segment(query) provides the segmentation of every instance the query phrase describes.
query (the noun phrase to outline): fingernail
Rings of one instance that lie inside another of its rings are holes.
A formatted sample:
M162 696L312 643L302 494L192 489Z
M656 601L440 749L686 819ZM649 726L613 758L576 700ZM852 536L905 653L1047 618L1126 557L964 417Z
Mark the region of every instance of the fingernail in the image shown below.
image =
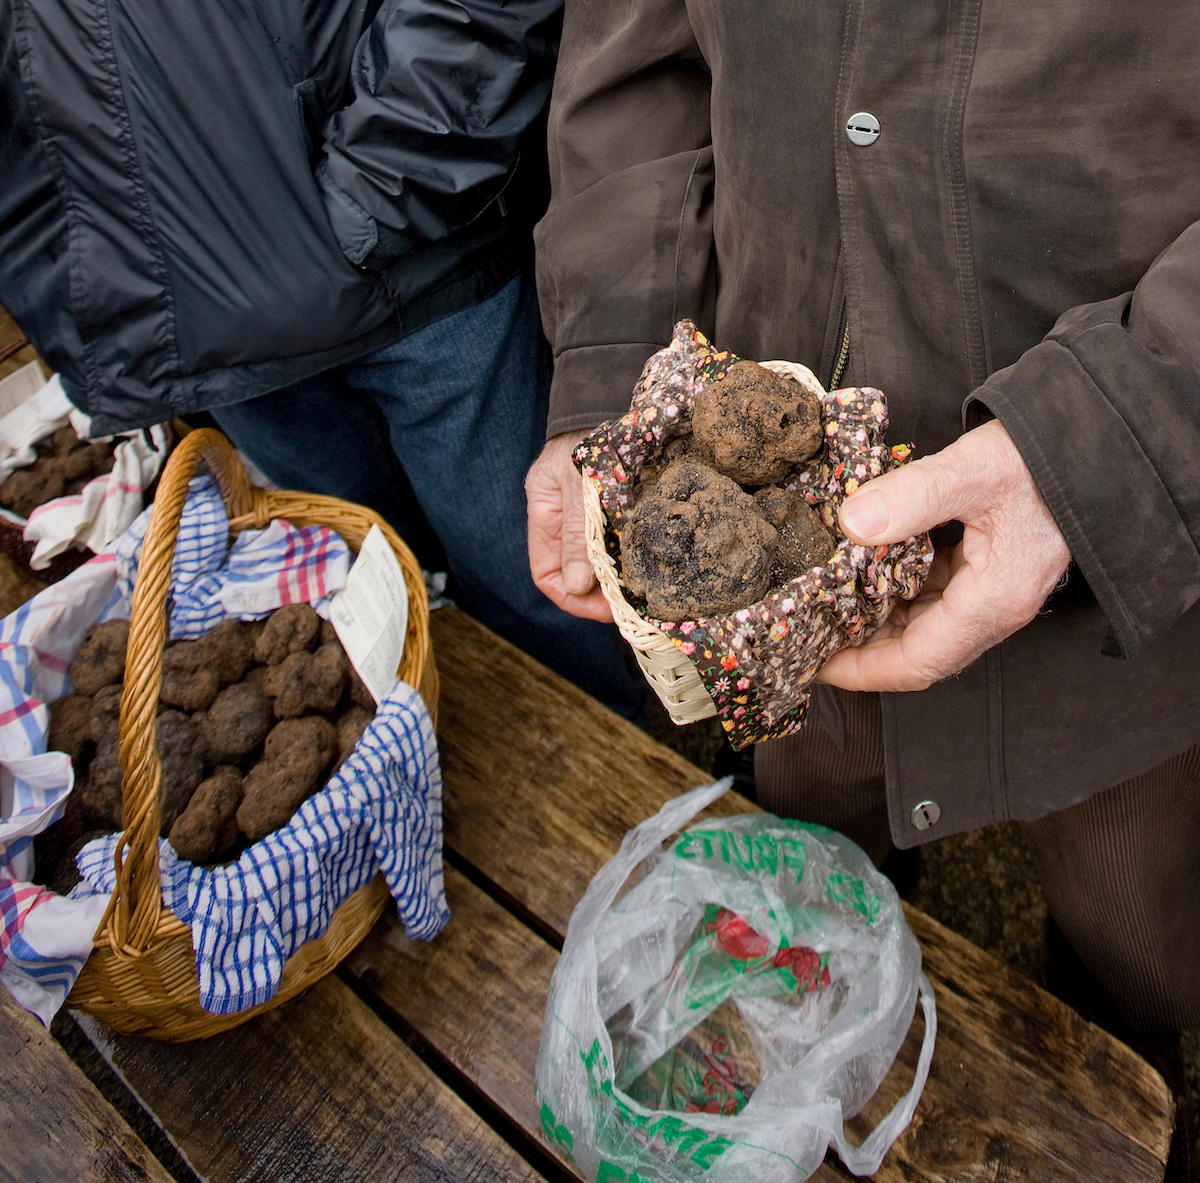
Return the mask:
M848 499L843 505L840 512L840 520L844 531L860 539L869 540L886 532L889 520L888 510L886 500L882 494L875 491L868 490Z
M569 594L578 595L584 594L591 589L593 574L590 564L582 561L574 561L568 563L564 569L564 587Z

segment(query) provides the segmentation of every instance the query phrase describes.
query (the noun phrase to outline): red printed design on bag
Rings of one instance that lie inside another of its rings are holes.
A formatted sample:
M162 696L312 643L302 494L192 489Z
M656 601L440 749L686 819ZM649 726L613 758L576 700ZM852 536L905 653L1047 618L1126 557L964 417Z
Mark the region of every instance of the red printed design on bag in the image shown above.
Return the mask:
M753 1091L742 1077L736 1057L732 1053L732 1044L728 1038L719 1035L714 1041L710 1050L704 1053L705 1071L702 1082L703 1093L708 1098L702 1105L690 1100L685 1107L685 1111L718 1114L729 1116L737 1114Z
M791 948L781 947L774 956L772 964L777 968L790 970L797 982L797 992L802 994L812 990L823 989L829 986L831 979L827 964L823 964L821 956L812 948L804 946Z
M713 935L722 950L730 957L736 960L748 960L764 956L768 952L770 945L766 938L753 929L742 919L730 910L722 908L717 913L716 917L705 925L705 932Z

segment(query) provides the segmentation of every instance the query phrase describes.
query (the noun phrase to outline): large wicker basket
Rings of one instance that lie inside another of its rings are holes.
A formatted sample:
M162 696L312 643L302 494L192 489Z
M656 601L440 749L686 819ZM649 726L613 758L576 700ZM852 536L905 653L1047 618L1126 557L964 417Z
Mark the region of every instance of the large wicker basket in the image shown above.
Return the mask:
M178 528L190 478L201 459L206 461L222 492L233 532L263 528L273 519L284 518L295 524L331 527L357 552L373 524L380 527L400 562L409 596L408 628L397 677L418 688L431 713L436 711L438 687L429 634L429 610L421 568L399 536L371 510L336 499L294 492L270 492L252 485L233 448L221 433L204 428L187 434L170 457L161 478L144 544L133 601L120 720L120 756L124 781L124 838L116 853L117 887L95 936L95 946L66 1002L68 1006L92 1014L118 1030L177 1043L214 1034L284 1002L326 974L361 941L391 898L381 874L341 903L324 935L304 946L288 960L277 995L257 1007L229 1015L213 1015L200 1009L198 977L189 927L162 905L158 853L161 767L155 747L155 723L167 626L165 605Z
M695 666L664 632L641 616L627 601L615 562L606 545L607 519L595 482L585 474L582 478L587 552L601 590L609 606L620 634L630 645L647 681L666 709L673 722L683 725L715 716L718 711ZM815 393L823 393L823 388L809 369L797 363L772 359L758 364L791 378Z

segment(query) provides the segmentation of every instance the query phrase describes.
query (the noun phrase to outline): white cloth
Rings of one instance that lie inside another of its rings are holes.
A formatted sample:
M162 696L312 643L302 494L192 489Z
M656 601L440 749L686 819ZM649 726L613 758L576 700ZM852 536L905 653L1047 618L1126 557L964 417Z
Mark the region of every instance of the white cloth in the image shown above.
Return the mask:
M90 481L78 494L57 498L35 509L27 521L8 511L0 510L0 516L24 529L24 539L36 545L29 564L34 571L46 568L52 559L74 545L101 554L129 527L143 509L145 491L161 470L166 454L166 432L160 424L147 430L121 434L115 448L113 470ZM56 376L0 419L0 482L37 459L36 443L69 423L81 439L90 439L90 419L71 403Z

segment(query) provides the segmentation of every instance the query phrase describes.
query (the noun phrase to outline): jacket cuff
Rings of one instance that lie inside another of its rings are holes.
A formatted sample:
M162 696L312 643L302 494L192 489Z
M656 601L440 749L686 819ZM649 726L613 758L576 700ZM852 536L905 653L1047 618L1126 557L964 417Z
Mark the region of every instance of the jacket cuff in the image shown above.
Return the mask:
M603 422L620 418L629 410L635 386L648 358L662 348L662 344L635 342L581 347L567 350L556 357L550 397L547 439L567 431L590 429Z
M1061 319L1051 334L1012 365L995 373L967 399L963 414L969 422L983 404L1002 422L1025 461L1076 562L1106 614L1125 657L1166 631L1200 596L1200 556L1192 529L1200 527L1200 489L1194 445L1200 438L1200 380L1185 368L1165 362L1133 338L1122 321L1129 297L1072 310Z

